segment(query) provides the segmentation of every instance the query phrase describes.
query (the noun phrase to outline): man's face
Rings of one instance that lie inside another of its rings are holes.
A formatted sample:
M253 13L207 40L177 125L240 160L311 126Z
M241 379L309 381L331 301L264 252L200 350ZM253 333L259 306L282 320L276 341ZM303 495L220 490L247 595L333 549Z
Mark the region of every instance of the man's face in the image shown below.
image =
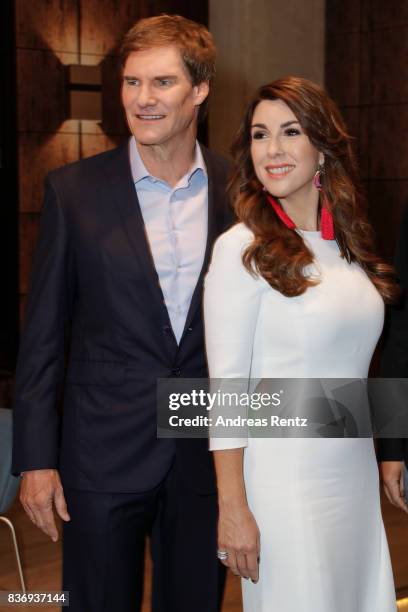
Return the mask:
M158 145L168 147L181 143L190 131L195 134L199 106L208 95L208 83L204 82L196 86L192 85L190 76L182 60L179 50L172 45L133 52L128 57L123 70L122 100L130 130L139 144L146 145Z

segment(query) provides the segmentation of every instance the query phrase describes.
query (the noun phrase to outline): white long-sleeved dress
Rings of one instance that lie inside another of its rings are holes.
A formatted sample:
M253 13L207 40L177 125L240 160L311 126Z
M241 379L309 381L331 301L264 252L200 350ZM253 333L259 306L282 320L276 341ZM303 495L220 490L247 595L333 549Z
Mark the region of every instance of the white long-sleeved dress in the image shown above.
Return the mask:
M260 582L242 581L244 612L396 612L395 594L389 554L380 508L378 473L372 438L270 438L228 439L212 438L209 445L212 450L246 446L244 453L244 475L248 501L261 533ZM381 297L360 267L341 258L336 242L323 240L318 232L300 232L316 258L308 273L319 276L321 282L300 296L289 298L271 288L262 277L255 278L243 267L241 255L254 236L241 222L217 239L205 285L204 307L207 353L211 378L366 378L371 358L383 326L384 307Z

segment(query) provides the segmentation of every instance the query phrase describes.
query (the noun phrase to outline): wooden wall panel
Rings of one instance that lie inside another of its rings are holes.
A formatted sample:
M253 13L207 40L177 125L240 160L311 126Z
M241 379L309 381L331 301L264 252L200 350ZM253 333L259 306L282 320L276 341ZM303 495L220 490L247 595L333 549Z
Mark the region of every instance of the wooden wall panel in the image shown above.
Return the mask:
M395 28L376 30L372 31L369 43L371 51L372 72L376 77L371 81L372 93L372 103L403 103L408 101L408 80L407 76L408 56L408 25L403 27L399 27L396 32Z
M382 180L372 180L367 185L369 201L371 205L371 211L370 215L374 225L377 229L377 242L380 252L387 254L391 256L401 218L403 207L408 204L408 181ZM404 580L404 584L408 586L408 573Z
M81 157L88 157L113 148L123 141L123 137L119 136L119 137L112 136L105 134L83 134L81 140Z
M331 2L326 2L326 34L329 43L332 36L337 36L339 32L343 33L348 32L359 32L361 27L361 11L360 2L353 0L347 0Z
M142 16L140 4L137 2L132 2L120 0L98 0L98 2L90 2L82 1L81 6L80 33L81 31L81 54L94 54L103 55L112 54L117 52L117 47L124 33Z
M20 214L19 226L20 258L19 266L20 268L20 282L19 284L20 294L27 294L29 287L31 269L35 247L37 241L39 228L39 214L31 213Z
M16 0L15 4L16 10L16 31L17 47L24 48L54 50L73 52L77 52L78 0Z
M359 129L360 124L359 119L359 114L354 107L350 106L351 107L345 107L343 111L343 116L347 124L349 132L354 138L358 139ZM355 143L358 144L358 142Z
M107 56L102 63L102 72L103 94L102 98L103 106L103 121L102 126L104 133L116 135L121 134L125 134L128 130L123 111L121 101L121 73L119 60L117 56Z
M38 50L18 49L17 56L17 77L19 85L18 107L17 118L19 132L43 131L53 133L59 130L65 118L65 97L63 65L58 57L49 51ZM64 53L62 58L67 63L76 63L76 55Z
M379 0L331 0L326 5L327 34L326 45L326 85L333 96L343 109L346 118L352 118L351 130L358 126L358 148L362 173L369 197L370 215L376 229L381 252L391 259L403 209L408 203L408 150L405 137L408 132L408 81L401 76L405 74L408 58L408 3L404 0L396 0L386 3Z
M370 5L367 9L367 17L372 28L398 28L404 25L408 25L408 3L404 0L389 0L388 2L384 2L384 0L370 0Z
M329 75L331 86L331 93L339 104L348 106L358 104L359 97L360 79L359 64L356 60L359 56L360 36L358 32L347 32L330 37L330 45L331 49L330 54L326 61L326 75ZM332 72L335 78L331 79Z
M371 171L370 166L371 159L368 153L372 145L373 134L369 124L371 120L370 111L369 107L360 108L356 106L354 107L341 109L343 110L343 114L347 119L347 115L351 110L357 118L359 129L354 135L357 139L355 142L355 147L359 155L359 164L361 175L364 181L369 180Z
M26 133L20 134L19 149L20 200L20 212L39 212L42 204L44 175L45 169L49 171L79 159L79 143L77 134L58 133L54 134L46 133Z
M369 110L369 119L367 129L373 129L372 133L370 159L370 178L383 179L392 179L399 180L408 179L408 150L407 146L408 126L408 104L396 108L392 105L374 106Z
M208 3L205 1L197 1L193 2L190 0L144 0L144 8L145 14L154 15L163 13L174 14L179 14L203 24L208 25Z

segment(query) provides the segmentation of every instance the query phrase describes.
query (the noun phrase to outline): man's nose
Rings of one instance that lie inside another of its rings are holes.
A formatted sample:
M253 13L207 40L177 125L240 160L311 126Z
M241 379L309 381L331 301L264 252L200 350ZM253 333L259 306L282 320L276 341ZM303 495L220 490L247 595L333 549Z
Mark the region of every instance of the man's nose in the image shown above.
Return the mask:
M156 102L156 99L149 85L141 85L138 91L137 102L141 107L154 106Z

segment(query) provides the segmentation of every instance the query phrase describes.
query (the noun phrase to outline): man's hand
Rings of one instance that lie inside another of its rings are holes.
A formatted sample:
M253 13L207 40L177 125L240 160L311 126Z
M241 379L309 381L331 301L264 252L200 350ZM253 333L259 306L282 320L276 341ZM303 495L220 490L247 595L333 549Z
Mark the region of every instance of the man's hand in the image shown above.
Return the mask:
M382 461L379 465L380 473L383 484L384 491L389 501L395 506L403 510L404 512L408 513L408 507L405 501L404 496L403 469L403 462L399 461Z
M258 582L259 574L260 536L258 527L254 518L247 505L245 505L243 506L220 507L218 527L218 549L228 553L228 558L220 561L225 565L230 568L235 575L250 579L254 582Z
M23 474L20 492L20 500L30 520L55 542L58 540L58 531L56 527L53 509L53 504L60 518L65 521L69 521L70 517L68 513L62 486L58 472L54 469L43 469L28 471Z

